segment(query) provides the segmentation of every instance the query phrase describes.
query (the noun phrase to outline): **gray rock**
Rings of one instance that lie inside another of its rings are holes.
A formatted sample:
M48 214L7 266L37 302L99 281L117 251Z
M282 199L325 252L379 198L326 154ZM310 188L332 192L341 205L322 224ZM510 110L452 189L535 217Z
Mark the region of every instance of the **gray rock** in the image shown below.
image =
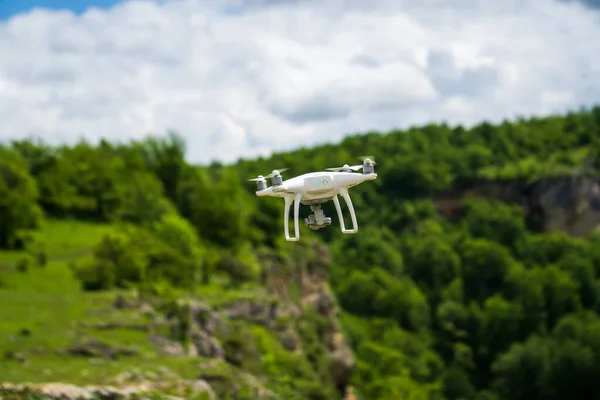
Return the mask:
M347 345L332 352L331 355L330 371L338 389L347 387L350 382L350 379L355 367L356 362L353 354L351 350Z
M323 289L314 292L304 298L304 303L315 310L320 314L326 316L332 315L336 312L337 308L336 304L336 300L333 294L327 290Z
M176 357L186 355L186 351L180 343L163 337L162 336L152 335L149 339L150 343L154 345L160 353L167 355Z
M212 312L207 316L205 320L202 321L201 327L208 333L212 335L219 333L220 334L225 334L229 333L229 328L227 324L223 319L223 318L219 316L217 312Z
M198 355L203 357L210 358L223 359L225 354L221 344L217 339L211 336L205 332L198 329L194 329L191 333L191 339L193 343L197 350Z
M289 327L278 335L281 343L286 350L293 351L297 350L299 347L300 341L298 336L294 329Z
M218 400L218 398L216 394L213 390L211 386L204 380L200 379L196 379L190 386L193 391L197 393L206 393L208 397L208 400Z
M77 355L89 357L98 357L111 359L115 359L121 356L131 356L139 353L136 349L119 346L113 346L94 338L87 338L79 340L72 346L66 350L67 353L73 355Z
M143 394L149 391L160 390L169 385L157 382L140 382L136 384L127 385L122 387L104 386L92 386L82 387L74 385L62 383L51 383L31 385L0 384L0 390L13 394L22 394L30 398L32 394L41 395L46 400L104 400L127 399L137 399L144 398ZM202 380L194 381L183 381L177 384L181 393L185 387L186 396L194 396L205 392L210 400L217 400L215 393L207 382ZM170 396L164 398L175 400L183 400L183 397L178 397Z
M226 316L233 319L243 319L247 321L267 326L271 326L277 313L278 303L263 299L241 299L226 306L224 310Z

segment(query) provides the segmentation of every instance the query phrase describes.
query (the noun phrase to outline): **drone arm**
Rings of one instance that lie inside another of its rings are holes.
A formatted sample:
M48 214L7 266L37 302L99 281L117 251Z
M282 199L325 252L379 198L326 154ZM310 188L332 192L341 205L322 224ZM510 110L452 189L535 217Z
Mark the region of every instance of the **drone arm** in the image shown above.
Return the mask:
M353 226L352 229L346 229L343 217L343 214L338 196L333 197L333 201L337 211L338 217L340 221L340 225L342 233L347 234L352 234L358 232L358 225L356 216L353 205L348 192L347 188L342 188L340 191L341 196L343 197L349 209Z
M299 193L294 196L284 196L285 203L284 212L284 225L285 237L287 241L299 241L299 225L298 221L299 217L299 209L301 194ZM289 232L289 212L291 207L292 201L294 204L294 225L295 237L290 237Z

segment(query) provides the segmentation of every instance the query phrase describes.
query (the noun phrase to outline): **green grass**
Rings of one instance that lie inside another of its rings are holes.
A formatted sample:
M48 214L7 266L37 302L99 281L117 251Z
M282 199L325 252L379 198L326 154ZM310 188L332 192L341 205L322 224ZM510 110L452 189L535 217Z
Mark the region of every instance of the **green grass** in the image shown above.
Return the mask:
M51 221L46 223L40 231L35 233L35 239L44 243L47 249L48 261L46 266L30 265L26 272L18 272L13 264L26 255L26 251L0 251L0 265L8 266L8 270L0 272L3 285L0 289L0 345L0 350L20 351L28 347L43 346L53 347L63 345L69 339L65 332L71 329L70 325L96 309L112 301L113 295L107 294L85 294L81 292L79 284L74 278L68 266L70 261L86 257L108 227L103 225L66 221ZM21 340L14 339L14 335L24 328L31 330L31 336Z
M85 295L77 293L28 293L9 290L0 290L0 301L3 305L0 309L0 318L2 322L0 326L0 349L6 351L21 352L42 347L48 349L55 349L67 346L78 331L74 323L83 319L99 307L99 303L105 303L105 299L97 299L97 296ZM29 336L19 336L19 332L26 329L31 332Z
M67 262L74 259L90 254L92 248L111 227L108 225L65 220L47 220L38 231L33 232L34 243L32 244L31 253L35 252L41 247L45 250L49 263ZM17 263L27 255L34 255L24 251L0 251L0 274L5 274L14 270Z
M138 328L97 329L84 324L115 322L125 324L142 324L147 321L135 310L113 308L115 292L93 293L82 292L69 267L69 263L90 256L93 247L111 226L69 221L48 221L34 236L37 243L43 243L47 253L47 264L43 266L31 264L26 272L17 272L16 263L28 254L24 251L0 251L0 366L0 382L39 382L59 381L82 384L104 383L120 372L143 366L142 370L153 370L161 366L166 367L186 378L193 378L197 372L198 358L176 358L157 355L149 344L147 332ZM92 360L80 356L64 355L60 352L73 345L79 336L98 338L108 344L137 348L140 354L133 356L124 356L115 361L99 359Z
M213 282L211 284L199 287L195 290L195 295L212 306L219 307L238 300L259 300L263 301L274 300L274 297L267 294L264 288L258 287L254 284L241 285L241 286L224 290L221 284Z
M148 371L161 377L161 370L168 369L179 379L197 379L200 361L197 357L180 357L176 358L167 356L145 357L130 357L117 360L90 359L71 357L63 357L56 355L40 355L30 359L26 364L15 361L0 361L0 372L3 382L20 383L66 382L70 384L81 385L114 384L117 376L124 372L140 371L149 376Z

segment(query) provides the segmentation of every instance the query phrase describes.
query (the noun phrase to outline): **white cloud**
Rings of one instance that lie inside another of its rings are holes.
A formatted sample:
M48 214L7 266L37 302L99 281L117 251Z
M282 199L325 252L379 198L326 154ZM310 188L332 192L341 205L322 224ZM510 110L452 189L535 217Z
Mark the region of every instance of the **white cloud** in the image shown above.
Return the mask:
M216 158L225 161L339 139L345 134L374 129L383 130L436 121L472 124L484 119L498 120L524 114L557 112L593 104L600 89L600 54L594 39L600 36L600 13L575 1L537 0L492 2L480 0L423 0L418 2L338 0L322 1L215 0L177 1L162 2L126 2L108 10L92 9L82 15L37 10L0 23L0 140L35 135L51 143L75 141L79 138L121 140L174 129L187 138L190 161L206 162Z

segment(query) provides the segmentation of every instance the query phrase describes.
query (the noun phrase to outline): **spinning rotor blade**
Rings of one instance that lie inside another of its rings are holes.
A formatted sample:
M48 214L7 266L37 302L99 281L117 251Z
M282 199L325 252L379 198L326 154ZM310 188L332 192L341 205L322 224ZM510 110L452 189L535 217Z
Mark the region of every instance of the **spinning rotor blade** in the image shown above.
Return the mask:
M274 176L280 175L282 172L287 170L290 168L283 168L281 169L276 169L272 172L264 177L265 178L272 178Z
M263 181L267 179L282 174L280 173L287 170L290 168L281 168L283 169L278 169L274 170L269 174L265 176L259 175L258 177L254 178L248 179L248 181Z
M347 166L328 168L325 170L337 172L341 171L345 169L349 169L355 171L359 170L359 169L363 168L363 165L357 165L349 166L345 165Z
M374 165L376 164L374 156L359 156L358 158L362 160L364 164L364 162L368 162Z

